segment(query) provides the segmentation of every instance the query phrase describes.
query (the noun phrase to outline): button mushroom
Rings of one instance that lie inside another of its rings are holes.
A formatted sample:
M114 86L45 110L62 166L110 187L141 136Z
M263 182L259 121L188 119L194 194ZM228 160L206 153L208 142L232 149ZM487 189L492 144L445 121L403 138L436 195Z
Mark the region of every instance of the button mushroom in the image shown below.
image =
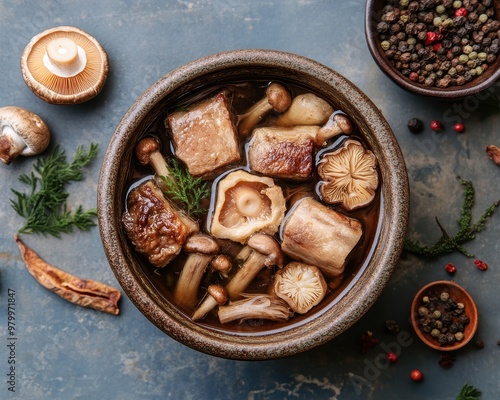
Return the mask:
M50 133L48 127L40 117L34 113L23 108L10 106L0 108L0 158L4 163L8 165L19 155L27 156L36 155L44 151L50 143Z
M322 301L326 294L327 290L327 285L323 275L317 267L297 262L291 262L276 273L273 288L274 293L280 298L287 302L291 309L297 313L304 314Z
M240 297L246 288L263 268L275 266L282 267L284 260L284 256L278 243L270 236L265 234L259 233L251 237L248 241L241 254L245 254L246 259L240 268L225 287L230 299L234 300ZM202 318L217 305L217 302L209 295L195 311L192 317L194 321ZM237 258L241 258L240 254Z
M105 51L96 39L82 30L74 27L66 26L61 26L44 31L33 37L24 50L21 59L21 69L23 77L28 87L39 97L48 103L57 104L78 104L89 100L97 95L102 89L106 80L109 68L107 55Z
M317 171L322 180L319 184L319 188L322 198L326 203L333 204L341 204L342 207L349 211L363 207L371 203L375 196L379 181L377 169L377 161L375 155L369 150L364 148L360 142L353 140L347 140L340 148L334 151L323 154L318 166Z
M196 234L189 237L183 245L183 250L189 254L180 274L174 292L174 298L178 304L187 308L191 308L195 306L197 302L198 289L206 269L209 263L220 250L219 246L215 240L208 235L204 234Z
M279 298L265 294L245 294L241 300L231 302L230 304L219 307L218 312L219 319L222 324L237 320L242 321L250 319L262 319L276 321L285 321L289 319L292 313L286 302Z
M282 84L275 82L271 82L267 87L265 96L246 111L240 118L238 125L238 130L240 135L245 136L259 123L266 114L273 110L280 113L284 112L290 107L292 100L289 90Z
M281 126L310 125L321 125L325 124L334 111L330 104L320 97L312 93L306 93L295 96L288 110L277 118L274 125Z
M281 188L275 184L272 178L254 175L242 170L237 170L230 173L218 182L216 201L213 216L209 224L210 233L217 238L228 239L238 242L243 243L255 232L262 232L270 234L276 233L284 216L286 204Z

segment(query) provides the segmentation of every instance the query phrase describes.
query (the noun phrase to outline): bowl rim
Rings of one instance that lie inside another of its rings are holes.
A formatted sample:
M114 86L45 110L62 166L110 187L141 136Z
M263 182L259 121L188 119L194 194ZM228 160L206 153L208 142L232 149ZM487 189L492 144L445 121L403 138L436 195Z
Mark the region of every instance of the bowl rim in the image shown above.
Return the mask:
M455 282L450 280L437 280L429 283L423 286L417 293L412 301L411 310L411 321L416 334L420 338L423 343L432 348L444 352L455 351L467 345L473 339L478 327L478 314L477 307L472 297L467 290ZM429 338L428 335L421 331L418 326L417 315L417 308L420 304L420 300L426 292L433 287L450 287L457 291L461 292L468 302L468 303L472 308L472 314L476 317L470 320L470 324L469 335L459 342L457 342L453 345L449 346L441 346L437 343L432 342Z
M477 94L489 88L500 81L500 54L494 64L496 69L488 78L472 86L457 86L446 88L429 87L413 82L402 76L400 72L389 62L381 50L380 44L377 38L376 25L378 15L375 9L375 3L383 0L367 0L365 7L365 36L368 48L375 62L381 71L394 82L406 91L421 95L438 99L448 100L457 100L468 96ZM497 2L496 9L500 11L500 0L494 0ZM498 14L496 19L500 18Z
M387 283L403 249L409 214L409 183L403 156L393 132L381 112L367 96L351 82L334 70L306 57L287 52L265 49L242 49L222 52L200 58L175 69L162 77L142 94L132 105L123 117L113 134L105 154L99 178L97 200L99 229L105 253L113 273L131 301L150 321L172 338L196 350L209 354L230 359L249 360L261 360L281 358L305 351L331 340L351 326L371 307ZM378 132L373 139L375 145L385 149L380 159L392 167L383 169L383 205L381 209L380 222L384 217L389 223L381 224L381 234L388 239L384 246L377 246L373 251L372 259L366 267L370 274L364 273L352 284L352 288L337 303L343 303L345 312L338 316L332 308L301 325L281 332L250 336L230 335L207 329L187 318L174 309L159 304L157 299L148 292L144 279L130 274L126 259L127 249L116 225L117 217L121 212L116 196L116 186L119 170L116 163L126 152L126 143L130 141L141 121L159 102L175 89L194 79L235 66L258 68L283 69L320 80L332 90L349 92L349 99L339 96L353 105L359 114L357 121L367 129ZM370 282L379 282L374 288ZM308 330L308 334L304 334L304 325Z

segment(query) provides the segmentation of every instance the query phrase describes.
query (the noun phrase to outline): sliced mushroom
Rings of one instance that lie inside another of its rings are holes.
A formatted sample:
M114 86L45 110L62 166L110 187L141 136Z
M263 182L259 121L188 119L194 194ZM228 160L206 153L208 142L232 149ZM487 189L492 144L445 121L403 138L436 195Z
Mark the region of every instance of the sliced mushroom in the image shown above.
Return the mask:
M306 93L295 96L288 110L277 118L274 125L281 126L312 125L321 125L325 124L334 111L328 102L313 93Z
M261 100L256 103L241 116L238 126L239 134L245 136L257 125L266 114L273 110L283 114L290 106L292 99L290 92L284 85L276 82L273 82L268 85L265 96Z
M349 211L363 207L371 203L375 196L379 181L377 169L377 161L375 156L370 150L366 149L360 142L353 140L347 140L340 148L334 151L323 154L318 166L317 171L322 180L319 184L319 188L322 198L326 203L333 204L341 204L342 207Z
M178 304L187 308L191 308L195 306L197 302L197 298L198 290L204 274L209 263L220 250L219 246L215 240L208 235L204 234L196 234L189 237L183 245L183 250L189 254L179 276L174 292L174 299Z
M289 319L292 313L286 302L279 298L265 294L245 294L241 300L235 301L227 305L219 307L218 312L219 319L222 324L237 320L242 321L250 319L262 319L276 321L285 321Z
M48 127L38 115L26 109L12 106L0 107L0 159L7 165L11 163L18 155L29 156L40 154L46 149L50 142L50 133Z
M226 286L227 293L230 299L234 300L239 298L247 287L262 269L262 268L275 266L282 267L284 260L284 256L278 243L270 236L265 234L259 233L250 238L246 247L243 251L248 256L240 268ZM193 314L192 319L197 320L202 318L218 304L214 300L207 297Z
M215 208L209 228L210 232L214 237L222 239L229 239L243 244L254 232L262 232L270 234L276 233L285 213L285 200L281 188L275 184L272 178L254 175L242 170L237 170L230 173L218 182Z
M297 262L291 262L276 273L273 288L274 293L280 298L287 302L291 309L297 313L301 314L305 314L313 307L319 304L325 296L327 291L327 284L321 271L317 267Z
M297 201L287 214L283 223L282 234L282 248L283 252L296 260L318 267L326 276L335 277L342 274L349 255L358 243L363 233L363 226L357 219L346 216L329 208L313 198L307 197Z
M96 96L102 89L106 80L109 68L107 55L105 51L96 39L82 30L74 27L66 26L54 27L34 36L24 50L21 59L21 70L27 86L39 97L48 103L57 104L75 104L85 102Z

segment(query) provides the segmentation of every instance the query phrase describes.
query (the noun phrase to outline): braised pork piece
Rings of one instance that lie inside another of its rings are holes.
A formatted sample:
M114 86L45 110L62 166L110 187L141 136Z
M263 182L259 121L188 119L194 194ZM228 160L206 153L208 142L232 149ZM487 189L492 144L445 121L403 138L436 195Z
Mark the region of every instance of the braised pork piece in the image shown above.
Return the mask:
M215 89L205 96L196 95L192 103L183 98L182 105L162 116L143 136L147 137L154 133L162 143L158 146L148 139L148 163L156 177L133 189L128 196L128 206L123 219L125 229L137 251L148 259L142 266L144 273L169 301L194 320L218 329L254 332L286 326L288 320L300 321L321 310L347 285L361 267L375 242L380 203L378 192L373 202L351 211L323 202L319 188L322 181L317 169L322 156L340 147L346 140L354 138L364 147L364 141L345 114L329 105L316 95L289 84L272 87L286 97L284 86L295 101L293 109L278 108L270 104L271 93L262 82L247 82L252 90L239 91L244 84ZM163 175L179 180L172 170L172 159L179 161L192 177L191 186L198 177L209 185L208 210L195 223L179 209L188 209L179 199L165 191L161 184ZM317 302L297 312L275 293L275 285L278 275L291 290L300 287L303 298L309 298L302 270L320 275L314 282L326 282L326 291ZM190 240L199 236L210 237L217 242L217 251L188 250ZM228 268L218 269L212 260L225 259ZM142 167L135 170L135 178L144 176L145 171ZM220 318L222 308L232 314L231 318ZM276 274L287 265L301 267L287 269L288 273ZM341 179L333 174L330 180ZM251 99L245 95L253 92Z

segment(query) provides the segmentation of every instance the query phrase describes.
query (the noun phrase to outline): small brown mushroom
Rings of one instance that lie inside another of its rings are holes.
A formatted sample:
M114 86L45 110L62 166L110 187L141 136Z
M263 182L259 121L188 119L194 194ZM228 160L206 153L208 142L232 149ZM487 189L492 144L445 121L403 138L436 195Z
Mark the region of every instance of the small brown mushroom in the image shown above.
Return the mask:
M290 106L292 99L290 92L284 85L276 82L273 82L268 85L265 96L246 111L240 118L238 129L240 135L245 136L257 125L266 114L272 110L282 113L286 111Z
M269 235L258 233L250 238L246 247L242 251L248 256L240 268L225 287L230 299L234 300L240 297L246 288L259 273L263 267L270 267L274 266L283 267L284 256L278 243ZM192 319L197 320L202 318L218 304L214 300L207 297L193 314Z
M281 187L275 184L272 178L251 174L243 170L237 170L230 173L218 182L216 201L213 216L209 228L211 234L215 237L221 239L229 239L236 242L245 243L250 236L257 232L272 234L276 233L284 216L286 204Z
M215 240L208 235L204 234L196 234L189 237L183 245L183 250L189 254L180 274L174 292L174 298L178 304L187 308L191 308L195 306L197 302L197 295L200 284L206 269L208 265L213 258L220 250L219 246Z
M135 155L138 162L142 165L150 165L153 169L158 177L162 177L162 176L166 177L171 175L168 169L167 164L163 156L160 151L160 145L159 141L155 138L151 136L146 136L145 138L141 139L138 143L135 148Z
M275 126L317 125L322 125L326 123L334 110L327 101L312 93L305 93L299 95L294 98L290 106L286 112L279 116L275 122Z
M78 104L89 100L97 95L101 90L106 80L109 68L107 55L105 51L95 38L78 28L67 26L61 26L46 30L33 37L24 50L21 59L21 69L23 77L28 87L39 97L48 103L57 104Z
M211 260L210 265L211 266L213 270L217 271L222 276L227 278L228 274L232 268L232 263L230 258L224 254L220 254L216 256Z
M292 313L286 302L279 298L265 294L245 294L241 300L231 302L230 304L219 307L218 314L220 322L224 324L236 320L242 321L249 319L262 319L276 321L285 321L289 319Z
M320 192L324 201L330 204L341 204L346 210L351 211L365 206L371 203L375 196L379 181L377 169L376 170L377 162L375 155L369 150L364 148L360 142L353 140L347 140L340 148L332 152L323 154L317 169L319 175L323 180L319 185Z
M351 120L344 114L339 112L334 112L329 118L327 122L320 128L315 138L315 142L317 147L323 146L326 141L331 138L339 134L343 133L348 135L352 133L353 127Z
M11 106L0 108L0 157L1 161L8 165L19 155L27 156L36 155L44 151L50 143L50 133L48 127L40 117L27 109Z
M273 286L274 293L280 298L287 302L291 309L300 314L305 314L313 307L320 303L326 295L327 289L327 284L321 271L317 267L297 262L291 262L276 273L275 280Z

